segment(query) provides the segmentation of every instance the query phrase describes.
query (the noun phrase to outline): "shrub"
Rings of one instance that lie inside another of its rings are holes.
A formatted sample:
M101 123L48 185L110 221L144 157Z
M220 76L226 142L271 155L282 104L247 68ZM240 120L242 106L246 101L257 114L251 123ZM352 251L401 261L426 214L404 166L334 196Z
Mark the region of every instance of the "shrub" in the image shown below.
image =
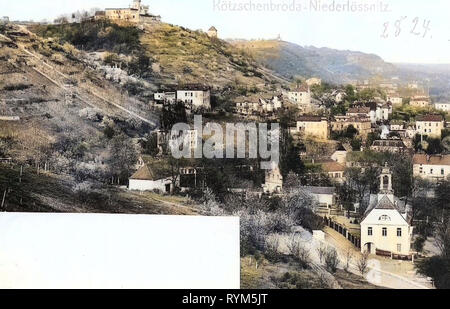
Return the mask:
M414 242L414 246L413 244L415 250L420 253L421 252L423 251L426 238L419 236L419 238L418 236Z
M326 268L329 272L334 273L336 272L340 261L339 262L339 257L337 251L333 248L329 248L326 253L324 259L325 257L325 264Z

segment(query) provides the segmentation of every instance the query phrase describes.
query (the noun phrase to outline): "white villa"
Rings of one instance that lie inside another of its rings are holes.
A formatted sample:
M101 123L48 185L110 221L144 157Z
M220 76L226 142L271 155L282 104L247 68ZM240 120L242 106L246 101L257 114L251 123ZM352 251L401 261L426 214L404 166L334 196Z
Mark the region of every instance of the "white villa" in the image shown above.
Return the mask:
M431 181L441 181L447 179L450 175L450 155L437 155L431 156L424 154L415 154L413 158L413 173L414 177L419 177Z
M384 167L380 177L380 191L378 195L371 195L370 204L361 223L361 248L362 252L368 252L372 254L410 256L411 254L411 240L413 228L406 210L406 205L394 196L394 192L392 188L392 175L388 166Z

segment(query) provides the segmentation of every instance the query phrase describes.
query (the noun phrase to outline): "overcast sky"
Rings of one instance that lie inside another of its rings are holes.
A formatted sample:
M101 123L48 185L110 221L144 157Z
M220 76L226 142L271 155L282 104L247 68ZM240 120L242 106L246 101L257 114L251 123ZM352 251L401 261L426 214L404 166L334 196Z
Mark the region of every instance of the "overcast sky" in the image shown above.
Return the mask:
M143 4L149 5L151 13L161 15L164 21L194 29L206 29L213 25L218 29L220 38L270 39L277 37L279 33L283 40L303 45L354 50L377 54L391 62L428 63L450 63L450 20L448 15L450 11L450 1L445 0L261 0L143 0ZM52 20L59 15L83 9L113 7L128 7L133 0L0 0L0 15L7 15L13 20ZM359 11L366 4L370 10L364 12ZM384 31L386 22L389 22L386 34ZM383 38L384 33L389 37Z

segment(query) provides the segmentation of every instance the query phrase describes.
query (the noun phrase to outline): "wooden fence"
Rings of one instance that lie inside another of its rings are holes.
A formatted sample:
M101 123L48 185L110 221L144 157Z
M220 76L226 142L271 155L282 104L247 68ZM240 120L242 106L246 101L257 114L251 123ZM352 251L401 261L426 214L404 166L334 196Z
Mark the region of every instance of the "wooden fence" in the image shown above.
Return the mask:
M350 233L346 227L336 222L335 222L330 218L325 217L324 219L325 225L333 229L342 235L357 248L361 250L361 238Z

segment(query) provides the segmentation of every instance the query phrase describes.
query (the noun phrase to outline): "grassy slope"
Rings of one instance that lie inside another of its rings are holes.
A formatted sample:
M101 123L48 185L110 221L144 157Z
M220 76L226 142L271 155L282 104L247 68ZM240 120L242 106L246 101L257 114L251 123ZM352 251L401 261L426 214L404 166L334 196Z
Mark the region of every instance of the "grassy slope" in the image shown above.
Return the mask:
M192 215L197 212L188 205L187 199L161 196L151 193L139 194L97 184L93 186L89 193L80 193L73 189L76 184L73 178L66 176L60 176L48 173L42 173L38 175L36 169L25 166L21 182L19 182L20 174L20 167L14 167L0 164L0 189L1 193L0 204L4 193L7 189L6 202L3 210L11 212L64 212L87 213L117 213L140 214Z
M274 76L243 51L222 40L208 37L205 33L194 31L181 27L164 23L149 25L142 31L124 25L120 26L103 22L90 22L82 24L56 25L33 27L33 31L46 38L53 37L72 44L79 48L90 51L106 50L118 54L135 55L143 52L151 59L154 64L159 64L161 69L154 73L151 78L155 84L201 83L220 88L236 82L242 85L253 86L278 82Z

